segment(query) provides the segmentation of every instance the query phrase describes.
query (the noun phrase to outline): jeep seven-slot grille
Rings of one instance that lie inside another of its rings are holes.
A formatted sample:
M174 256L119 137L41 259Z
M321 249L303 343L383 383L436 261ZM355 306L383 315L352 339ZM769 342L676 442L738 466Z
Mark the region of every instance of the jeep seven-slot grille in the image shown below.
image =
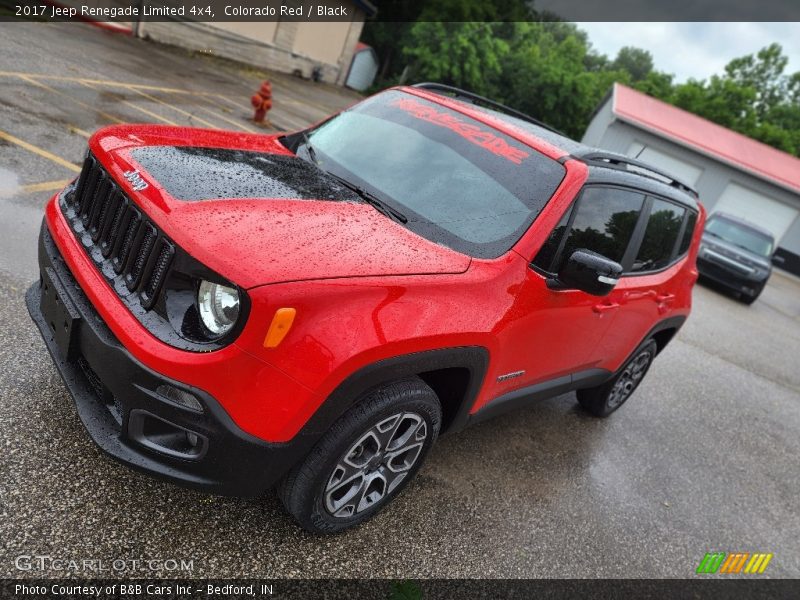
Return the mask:
M107 276L120 276L129 292L137 294L143 308L150 310L154 305L167 274L175 251L174 246L166 237L120 189L118 185L95 158L88 154L73 194L68 194L65 199L67 207L72 214L67 214L73 229L86 248L88 253Z

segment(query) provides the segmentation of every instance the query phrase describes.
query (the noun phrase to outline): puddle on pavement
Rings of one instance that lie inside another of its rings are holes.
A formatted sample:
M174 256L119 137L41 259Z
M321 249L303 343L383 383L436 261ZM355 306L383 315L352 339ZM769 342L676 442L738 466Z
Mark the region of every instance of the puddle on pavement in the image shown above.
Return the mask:
M3 167L0 167L0 198L9 198L19 193L21 188L19 177L16 173Z

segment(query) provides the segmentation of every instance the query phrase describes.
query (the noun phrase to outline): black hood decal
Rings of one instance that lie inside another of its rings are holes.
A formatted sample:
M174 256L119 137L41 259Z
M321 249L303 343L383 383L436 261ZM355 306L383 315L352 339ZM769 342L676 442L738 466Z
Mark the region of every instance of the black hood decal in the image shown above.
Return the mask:
M150 146L133 149L130 156L146 170L145 179L151 178L158 182L170 195L179 200L190 201L231 198L310 199L360 202L360 198L351 190L341 185L314 165L296 157L249 151L214 148L159 146Z

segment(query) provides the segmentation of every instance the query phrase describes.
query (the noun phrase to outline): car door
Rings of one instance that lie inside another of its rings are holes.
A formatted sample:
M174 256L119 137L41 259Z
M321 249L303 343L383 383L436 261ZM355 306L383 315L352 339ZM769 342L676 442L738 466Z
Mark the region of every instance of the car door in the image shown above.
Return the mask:
M530 265L527 276L517 295L517 320L505 343L516 362L509 361L501 367L513 373L524 370L524 376L515 379L518 384L543 382L591 368L603 357L602 343L615 311L607 306L607 301L578 290L560 290L548 288L547 279L555 277L562 261L577 249L588 249L620 262L627 250L645 200L644 194L621 188L593 185L587 186L553 231Z
M607 303L615 307L615 314L606 333L602 345L606 354L603 358L602 366L611 370L617 369L657 323L667 317L681 292L675 286L679 258L686 255L697 214L674 201L653 197L647 197L642 217L633 236L633 240L622 262L625 271L618 284L607 298Z

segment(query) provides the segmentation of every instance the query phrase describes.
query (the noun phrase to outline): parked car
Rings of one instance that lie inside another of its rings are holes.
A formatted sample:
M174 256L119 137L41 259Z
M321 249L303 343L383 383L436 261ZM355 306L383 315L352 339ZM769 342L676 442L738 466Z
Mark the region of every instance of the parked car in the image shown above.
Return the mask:
M126 125L104 128L92 135L81 175L48 202L39 242L40 280L28 290L26 302L92 439L108 454L134 468L185 485L217 493L256 497L275 485L285 506L303 527L314 532L336 532L372 517L413 478L439 435L537 400L573 391L586 411L602 418L620 408L689 315L704 212L691 188L636 160L587 148L506 107L463 91L434 83L384 91L306 130L286 135L257 135L164 126Z
M752 304L762 292L772 272L771 258L775 247L775 240L770 232L736 216L721 212L713 212L706 222L697 259L697 266L701 276L715 282L736 293L741 300L747 304Z

